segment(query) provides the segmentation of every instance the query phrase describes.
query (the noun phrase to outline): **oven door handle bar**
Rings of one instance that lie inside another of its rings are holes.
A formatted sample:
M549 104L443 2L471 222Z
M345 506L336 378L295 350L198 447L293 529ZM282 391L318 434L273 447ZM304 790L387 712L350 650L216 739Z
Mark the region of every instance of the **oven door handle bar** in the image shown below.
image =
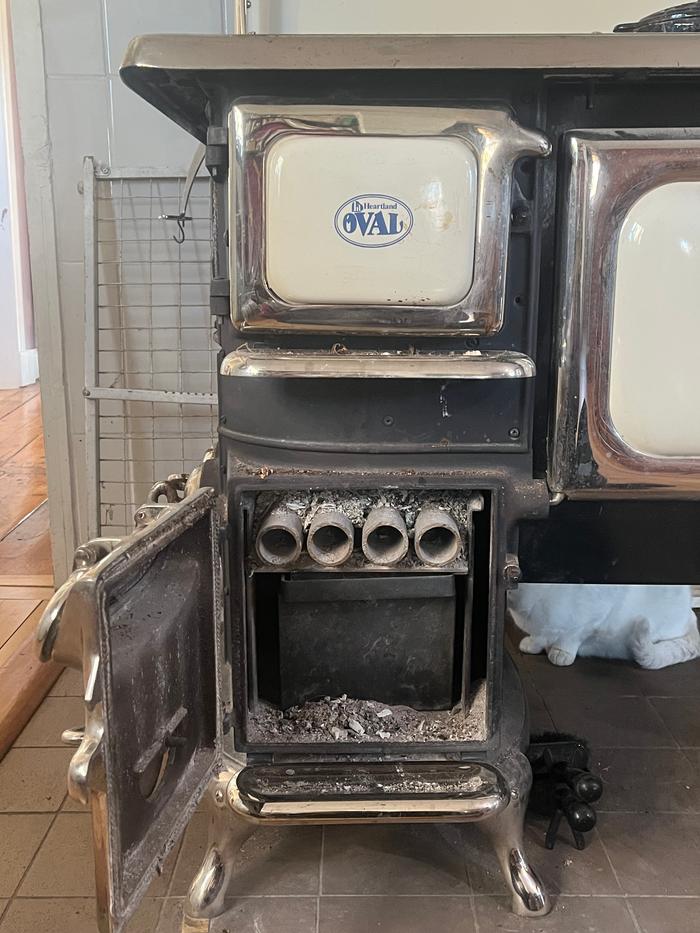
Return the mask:
M42 661L53 660L79 670L82 665L82 640L79 628L71 624L63 624L63 615L65 606L77 582L89 571L96 566L118 546L122 543L122 539L115 538L99 537L79 546L74 554L73 572L59 587L49 601L41 617L36 636L38 654Z

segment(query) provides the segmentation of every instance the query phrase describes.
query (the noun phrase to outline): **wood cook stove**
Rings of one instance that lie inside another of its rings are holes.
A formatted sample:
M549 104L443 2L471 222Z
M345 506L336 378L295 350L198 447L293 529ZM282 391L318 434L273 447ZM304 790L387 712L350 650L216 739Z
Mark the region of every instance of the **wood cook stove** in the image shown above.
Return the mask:
M134 40L121 72L125 82L200 140L212 179L212 315L219 345L219 445L188 478L162 482L136 516L137 530L124 541L98 539L78 548L75 572L50 603L39 632L42 655L83 669L87 726L68 773L71 796L92 806L101 930L120 931L204 796L212 813L210 846L190 891L183 928L203 932L220 912L241 842L260 823L465 821L491 836L518 914L536 916L548 912L549 901L523 850L523 822L531 783L526 702L502 638L506 590L519 581L519 524L545 525L550 503L544 443L553 298L557 169L549 143L588 120L610 125L635 102L656 101L659 122L670 98L628 88L630 40L669 70L693 56L678 45L668 52L654 40L623 36L580 39L244 37L169 36ZM605 85L603 110L595 111L591 76L617 70L626 78ZM545 372L536 392L534 358Z

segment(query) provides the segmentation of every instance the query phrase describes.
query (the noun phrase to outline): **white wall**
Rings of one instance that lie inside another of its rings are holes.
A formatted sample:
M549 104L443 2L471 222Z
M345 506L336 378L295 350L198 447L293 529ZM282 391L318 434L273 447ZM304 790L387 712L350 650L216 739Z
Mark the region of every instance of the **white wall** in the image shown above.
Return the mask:
M15 272L13 259L14 243L12 234L13 216L11 203L10 176L10 141L8 137L7 113L4 104L7 96L7 92L4 69L0 69L0 328L2 335L0 342L0 388L10 388L20 386L19 361L19 341L17 307L18 294L15 285Z
M635 20L672 4L673 0L590 0L581 3L570 0L495 0L491 2L477 2L470 0L396 0L252 0L249 15L249 30L267 33L440 33L546 33L609 32L617 23Z
M33 320L29 271L21 153L19 141L16 105L9 25L6 5L0 0L0 334L0 389L10 389L35 382L37 358L33 340Z

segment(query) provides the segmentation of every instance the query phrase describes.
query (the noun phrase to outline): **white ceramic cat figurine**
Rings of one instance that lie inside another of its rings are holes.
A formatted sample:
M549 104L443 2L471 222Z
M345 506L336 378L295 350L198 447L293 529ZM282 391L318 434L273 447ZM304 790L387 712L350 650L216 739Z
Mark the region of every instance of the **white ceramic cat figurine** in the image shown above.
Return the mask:
M509 595L508 610L515 624L526 633L519 646L523 653L537 654L545 650L552 664L563 666L572 664L577 655L635 660L643 668L656 669L700 657L700 635L692 604L691 587L675 585L593 585L571 584L522 584Z

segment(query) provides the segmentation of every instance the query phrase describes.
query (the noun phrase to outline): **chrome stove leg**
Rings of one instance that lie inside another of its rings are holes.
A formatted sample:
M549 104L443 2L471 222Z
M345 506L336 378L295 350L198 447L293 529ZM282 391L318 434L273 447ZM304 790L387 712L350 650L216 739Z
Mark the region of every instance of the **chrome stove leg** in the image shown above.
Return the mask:
M524 917L537 917L547 915L551 909L551 904L545 888L529 861L524 848L524 822L531 782L530 764L521 756L523 760L517 783L512 786L511 799L507 807L497 815L489 818L478 825L481 831L490 838L496 852L506 883L512 893L512 912Z
M241 847L256 829L255 825L232 813L226 802L225 789L232 775L228 773L220 776L214 783L209 798L209 827L208 848L201 866L190 887L183 913L182 933L209 933L212 921L224 912L224 901Z

